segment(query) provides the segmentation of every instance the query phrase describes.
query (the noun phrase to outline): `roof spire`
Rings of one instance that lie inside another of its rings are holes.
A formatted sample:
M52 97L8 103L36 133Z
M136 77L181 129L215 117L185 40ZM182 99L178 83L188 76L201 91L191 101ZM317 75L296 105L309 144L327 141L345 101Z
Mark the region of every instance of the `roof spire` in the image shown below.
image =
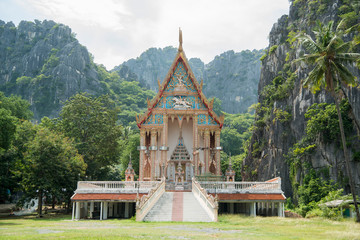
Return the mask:
M183 51L182 45L183 41L182 36L182 31L180 27L179 28L179 46L178 50L179 52Z

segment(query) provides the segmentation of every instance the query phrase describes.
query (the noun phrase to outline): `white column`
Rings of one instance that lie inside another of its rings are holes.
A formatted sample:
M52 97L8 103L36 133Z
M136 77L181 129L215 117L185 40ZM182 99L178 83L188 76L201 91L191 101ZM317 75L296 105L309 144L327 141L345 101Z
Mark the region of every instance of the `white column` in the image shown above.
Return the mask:
M113 207L114 203L112 202L110 202L109 205L109 212L108 217L113 217Z
M252 216L256 217L256 204L257 203L253 202L251 203L250 204L250 216Z
M278 212L278 214L277 212L278 217L282 217L281 204L282 203L278 202L277 205L278 210L277 208Z
M94 202L90 202L90 218L93 218L94 204Z
M127 202L125 202L125 217L124 215L125 218L129 218L129 203Z
M107 219L108 215L108 202L104 202L103 218L105 221Z
M281 203L282 208L281 206L282 212L282 217L285 217L284 208L284 203Z
M275 204L273 201L271 204L271 216L275 216Z
M73 202L72 215L72 220L74 220L75 206L75 202Z
M88 212L88 202L85 202L84 205L84 210L85 214L84 217L87 218L89 217Z
M81 219L80 218L80 202L76 202L75 218L77 220Z
M100 202L100 220L103 220L103 202Z

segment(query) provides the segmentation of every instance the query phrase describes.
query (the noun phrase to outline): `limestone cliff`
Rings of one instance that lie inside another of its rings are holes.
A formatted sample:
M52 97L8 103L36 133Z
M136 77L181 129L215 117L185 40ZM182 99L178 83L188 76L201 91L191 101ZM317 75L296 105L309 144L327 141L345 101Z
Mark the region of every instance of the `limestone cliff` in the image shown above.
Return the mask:
M11 22L6 23L0 20L0 90L8 94L17 94L30 101L32 110L34 114L35 119L39 119L43 116L53 117L57 115L63 102L73 95L78 92L88 92L92 94L101 92L101 88L98 80L98 74L86 48L77 41L74 34L69 27L46 20L42 22L36 20L33 22L21 21L17 27Z
M349 192L343 153L339 140L328 141L322 137L315 143L316 148L300 160L309 165L303 169L301 164L290 171L288 156L295 144L301 142L306 134L305 129L307 122L305 114L309 107L315 103L334 103L332 97L324 91L314 94L302 87L301 81L309 71L308 67L303 68L291 63L293 59L298 58L304 50L291 47L293 42L295 33L299 31L304 31L311 34L311 30L314 26L317 19L324 23L330 20L339 21L341 15L351 11L350 1L331 0L327 1L298 0L291 2L289 15L284 15L274 24L269 36L269 45L267 52L262 61L261 76L258 88L259 96L259 103L256 114L256 120L247 156L243 163L242 171L244 180L265 180L277 176L282 178L282 187L288 197L292 195L295 185L301 185L305 175L309 173L309 169L314 169L323 179L332 179ZM351 166L357 189L360 193L360 163L354 156L358 150L359 144L356 136L357 132L353 124L353 128L348 137ZM354 115L349 114L350 118L360 119L360 92L358 88L348 88L346 90ZM351 69L356 75L360 76L358 68Z

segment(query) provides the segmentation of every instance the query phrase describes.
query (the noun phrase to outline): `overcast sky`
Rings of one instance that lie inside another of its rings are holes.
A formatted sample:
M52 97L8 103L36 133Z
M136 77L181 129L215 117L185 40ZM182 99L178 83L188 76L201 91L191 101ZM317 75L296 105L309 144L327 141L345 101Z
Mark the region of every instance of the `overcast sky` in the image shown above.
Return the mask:
M268 35L273 24L284 14L288 14L289 6L288 0L157 0L0 0L0 19L6 22L12 21L17 25L22 20L39 20L50 19L69 26L77 35L77 39L94 55L96 63L104 64L108 70L131 58L136 58L144 51L151 47L155 47L178 46L178 30L180 26L183 33L183 47L188 58L198 57L207 64L217 55L229 50L239 51L247 49L260 49L268 46Z

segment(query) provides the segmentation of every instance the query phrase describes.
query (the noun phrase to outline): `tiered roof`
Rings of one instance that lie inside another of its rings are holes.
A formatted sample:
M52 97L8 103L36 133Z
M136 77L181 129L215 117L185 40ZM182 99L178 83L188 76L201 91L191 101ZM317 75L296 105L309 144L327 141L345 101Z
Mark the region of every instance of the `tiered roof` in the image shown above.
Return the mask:
M215 123L222 127L224 122L224 117L223 115L219 117L213 110L213 106L214 100L208 101L204 94L202 90L203 85L203 81L199 84L194 75L187 60L185 53L182 46L182 33L179 29L179 46L177 54L163 82L161 84L158 80L159 90L156 96L152 100L147 102L148 108L146 112L136 117L137 124L139 128L143 125L150 116L153 110L157 105L162 98L166 89L167 89L171 79L173 77L175 70L180 63L184 66L185 70L189 76L191 82L195 89L196 94L204 105L209 115Z

